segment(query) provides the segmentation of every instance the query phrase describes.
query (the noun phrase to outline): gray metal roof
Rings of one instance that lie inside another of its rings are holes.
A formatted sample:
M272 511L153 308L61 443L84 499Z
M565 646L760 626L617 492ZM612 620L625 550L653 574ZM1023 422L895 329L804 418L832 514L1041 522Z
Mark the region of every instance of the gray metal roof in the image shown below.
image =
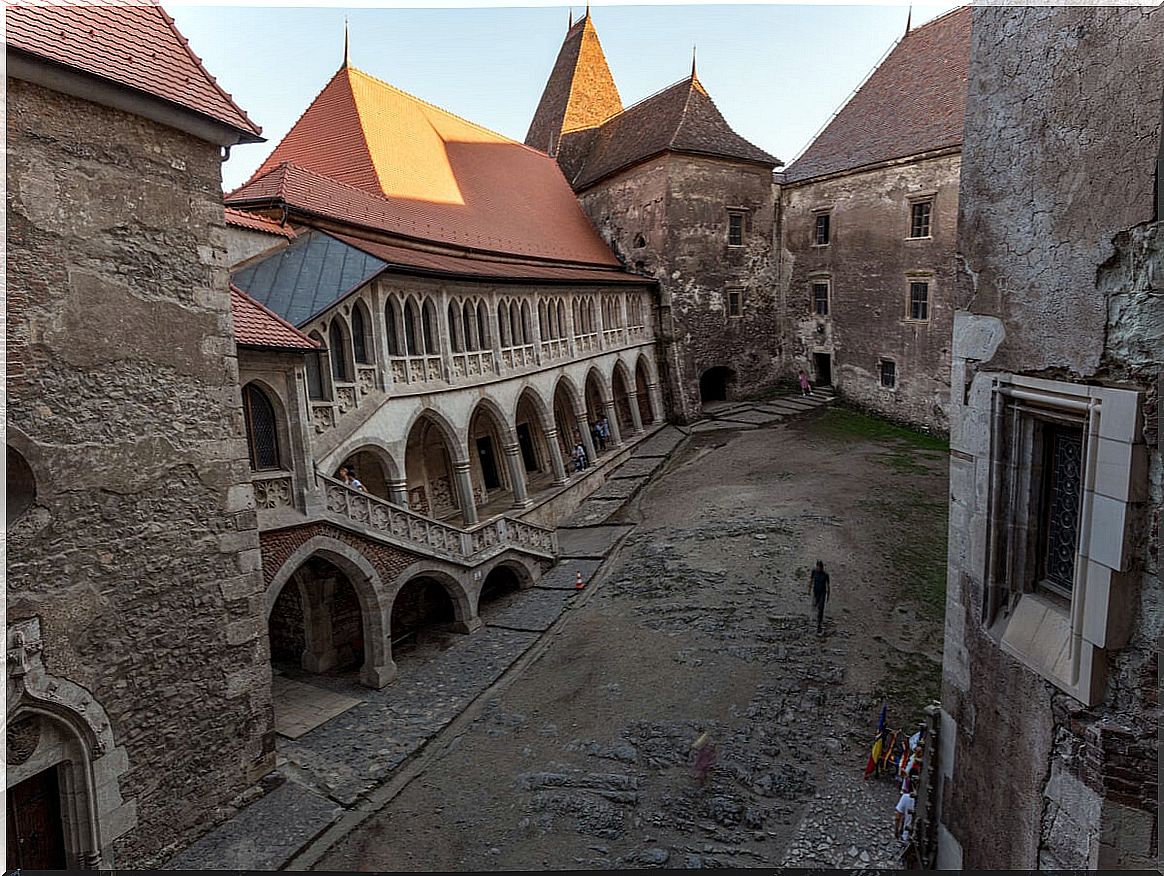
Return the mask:
M302 326L353 291L368 282L387 267L387 263L320 231L312 230L302 234L287 247L256 263L247 266L232 275L232 282L253 298L292 324Z

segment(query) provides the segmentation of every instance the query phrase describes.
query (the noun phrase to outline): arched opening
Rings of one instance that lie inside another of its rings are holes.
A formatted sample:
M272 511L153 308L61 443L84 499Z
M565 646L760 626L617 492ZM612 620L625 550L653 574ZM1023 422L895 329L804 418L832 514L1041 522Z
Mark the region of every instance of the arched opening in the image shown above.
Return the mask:
M423 336L425 352L429 355L439 355L439 335L437 329L436 310L431 299L426 299L423 306Z
M644 359L640 356L635 369L635 382L640 416L645 426L654 423L657 417L653 407L653 401L650 395L649 387L650 383Z
M467 351L475 351L480 349L477 334L477 329L474 308L471 307L469 302L464 302L462 309L463 325L462 323L464 346Z
M525 340L523 336L519 308L517 302L511 301L509 305L509 322L511 342L513 346L519 346L524 344Z
M615 366L612 377L612 391L619 428L622 435L626 436L635 431L634 419L632 413L625 371L621 363Z
M403 356L403 348L399 331L399 320L397 314L400 307L398 300L393 296L385 303L385 310L386 330L388 351L390 356Z
M515 430L530 493L552 486L555 475L554 462L551 458L551 450L546 434L546 410L544 404L534 393L532 389L526 388L520 395L515 415ZM570 457L562 456L563 461Z
M478 602L478 615L487 618L491 611L502 607L511 601L509 597L521 589L522 579L513 569L505 565L499 565L489 572L483 583Z
M421 575L410 580L401 587L395 598L391 614L390 633L393 656L398 664L407 664L410 659L423 658L448 647L453 642L452 633L456 617L454 601L444 583L436 577Z
M475 505L482 508L485 504L512 499L513 489L505 463L504 453L506 429L500 417L486 403L479 403L470 419L468 435L468 449L471 462L470 474Z
M552 337L547 319L547 310L545 301L538 301L538 317L539 331L542 341L550 340Z
M504 302L499 302L497 310L497 319L499 344L502 348L512 346L508 315L508 308Z
M454 302L450 302L448 306L448 316L449 336L452 353L460 353L465 348L461 341L462 334L460 324L460 309Z
M36 488L35 477L30 466L19 452L9 445L7 449L6 488L6 525L10 526L36 502Z
M415 300L411 298L405 303L404 313L405 340L407 355L412 356L420 355L421 351L418 341L420 334L419 328L420 316Z
M564 301L559 299L557 305L557 315L556 336L560 338L566 337L567 326L566 323L566 313Z
M460 509L453 469L450 438L439 424L429 416L423 414L414 424L410 431L405 450L405 475L408 491L408 507L416 512L440 519L456 515Z
M564 377L557 384L553 398L553 416L558 436L560 450L570 469L575 471L579 470L575 452L577 447L583 444L579 431L578 420L576 414L575 395Z
M351 321L354 359L357 364L368 364L372 362L370 352L373 346L369 329L369 323L365 316L364 305L358 301L352 306Z
M301 565L282 587L268 617L268 631L272 666L276 674L292 678L307 674L357 672L363 667L366 657L362 609L355 586L338 566L319 556L313 556Z
M477 309L477 324L478 334L477 338L480 349L488 349L491 345L491 340L488 325L488 320L487 309L483 300L478 302Z
M331 322L329 328L329 352L333 377L336 381L345 382L351 382L351 370L348 360L347 330L341 318L337 316Z
M609 446L610 440L602 428L603 421L606 416L606 394L597 370L591 369L587 376L585 384L585 402L587 414L587 421L595 451L600 455L606 452Z
M360 481L368 493L387 500L392 500L390 485L393 473L391 463L382 449L374 447L364 447L350 453L341 465L348 467L350 473Z
M322 400L326 398L321 360L322 350L327 348L318 332L313 331L308 336L318 344L320 349L309 351L305 357L308 393L310 400Z
M274 405L264 391L254 383L248 383L242 390L245 423L251 469L257 471L279 469L281 465L281 453L278 421Z
M533 336L531 320L531 311L527 301L523 301L520 308L520 312L522 339L523 344L527 345L533 343Z
M735 380L735 372L730 368L723 366L716 366L703 372L700 377L700 397L703 404L726 401L730 398Z

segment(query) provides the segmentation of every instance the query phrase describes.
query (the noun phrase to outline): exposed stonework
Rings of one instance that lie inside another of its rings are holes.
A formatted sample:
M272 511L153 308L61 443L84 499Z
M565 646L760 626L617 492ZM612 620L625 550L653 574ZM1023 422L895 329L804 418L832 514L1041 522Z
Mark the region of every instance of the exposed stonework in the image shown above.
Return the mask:
M939 865L978 868L1155 868L1158 861L1157 811L1158 643L1164 624L1159 601L1158 517L1164 498L1164 465L1158 444L1157 403L1164 351L1160 322L1164 254L1154 216L1155 167L1160 147L1164 17L1157 8L976 8L960 195L959 252L964 261L954 330L949 578L942 706L949 747L943 751ZM1027 534L1049 531L1044 513L1022 511L1024 477L1052 470L1028 438L1043 434L1049 411L1085 427L1073 586L1058 604L1035 584Z
M788 360L793 368L803 368L818 382L830 380L843 396L882 415L945 432L948 428L949 369L956 267L954 255L956 234L960 157L956 149L941 157L895 162L878 168L809 180L781 188L781 239L789 339ZM925 281L928 286L928 312L923 320L911 318L910 281ZM929 235L911 236L911 211L914 204L930 204ZM818 314L813 296L813 284L828 284L827 314ZM816 245L816 216L829 216L829 243ZM879 366L883 360L895 363L894 387L883 387ZM824 374L817 355L829 356L831 375Z
M45 672L83 688L108 715L113 740L127 762L119 792L146 831L124 821L99 825L100 859L105 867L149 867L273 763L264 739L270 723L270 694L256 670L266 665L259 614L258 536L240 411L224 258L219 147L160 124L8 78L7 277L9 336L27 341L17 356L19 380L8 382L8 440L35 477L35 502L8 526L7 609L9 623L39 617Z

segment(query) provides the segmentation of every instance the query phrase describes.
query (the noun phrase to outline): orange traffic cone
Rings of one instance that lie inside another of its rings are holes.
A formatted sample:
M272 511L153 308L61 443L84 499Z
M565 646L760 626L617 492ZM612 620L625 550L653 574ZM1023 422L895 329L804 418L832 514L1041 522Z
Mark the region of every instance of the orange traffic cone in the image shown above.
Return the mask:
M577 573L576 578L575 589L578 590L584 589L585 585L584 581L583 581L580 569Z

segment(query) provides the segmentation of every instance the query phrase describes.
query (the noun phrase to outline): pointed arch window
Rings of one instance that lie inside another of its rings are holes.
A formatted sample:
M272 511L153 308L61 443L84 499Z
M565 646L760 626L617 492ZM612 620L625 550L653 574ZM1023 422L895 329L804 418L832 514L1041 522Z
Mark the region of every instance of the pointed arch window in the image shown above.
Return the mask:
M508 315L507 306L503 303L498 303L497 317L499 340L499 344L503 347L509 346Z
M306 358L306 367L308 394L310 399L315 400L325 399L325 394L321 362L322 349L308 351ZM323 348L324 346L323 339L317 332L313 332L309 336Z
M448 327L450 343L452 352L457 353L462 352L463 346L460 341L460 310L454 302L450 302L448 306Z
M274 407L264 391L254 384L247 384L243 390L244 411L251 468L256 471L280 468L280 457L276 416Z
M352 308L351 319L354 358L357 363L366 364L370 362L368 355L368 348L366 336L366 322L363 315L362 307L357 304Z
M426 354L433 355L439 353L438 343L437 345L436 317L435 308L431 300L426 300L423 307L423 336Z
M480 349L485 349L491 345L486 306L483 300L477 306L478 341Z
M402 355L400 340L398 330L398 322L396 316L396 303L394 299L390 299L386 302L385 309L385 314L387 337L388 350L390 356L398 356Z
M329 329L329 339L332 373L335 380L346 382L350 381L350 374L345 349L346 347L343 328L338 317L332 320Z
M465 302L462 308L464 340L464 346L467 351L474 351L479 349L476 334L476 323L474 311L469 302Z
M407 354L413 356L421 354L417 341L417 329L418 315L414 301L410 300L405 305L404 312L405 334Z

